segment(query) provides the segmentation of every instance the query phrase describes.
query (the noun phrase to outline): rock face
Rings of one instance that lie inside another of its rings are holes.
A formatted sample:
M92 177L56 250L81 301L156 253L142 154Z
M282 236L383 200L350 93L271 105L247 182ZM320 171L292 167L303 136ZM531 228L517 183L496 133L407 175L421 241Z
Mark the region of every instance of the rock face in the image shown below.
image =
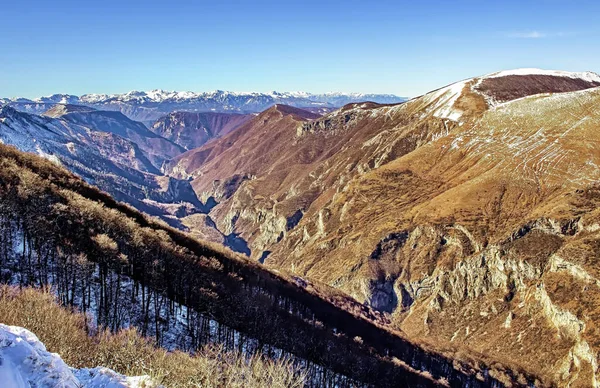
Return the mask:
M159 119L150 126L150 130L164 138L168 139L184 148L188 150L200 147L209 141L222 136L234 130L253 117L252 115L208 112L204 113L186 112L173 112L166 116Z
M338 287L361 301L390 314L391 324L416 339L450 354L487 363L497 361L538 375L544 384L598 386L597 356L600 349L600 334L596 327L600 305L600 284L597 261L600 250L600 190L597 184L600 174L600 110L600 77L592 73L570 73L523 69L461 81L399 105L352 104L319 118L280 105L263 113L221 139L175 158L165 169L175 177L191 179L198 196L218 202L209 214L222 231L236 233L247 241L252 257L269 266Z
M49 109L43 113L43 115L54 118L58 118L62 116L70 113L79 112L83 112L87 113L97 110L93 108L86 106L71 104L56 104Z

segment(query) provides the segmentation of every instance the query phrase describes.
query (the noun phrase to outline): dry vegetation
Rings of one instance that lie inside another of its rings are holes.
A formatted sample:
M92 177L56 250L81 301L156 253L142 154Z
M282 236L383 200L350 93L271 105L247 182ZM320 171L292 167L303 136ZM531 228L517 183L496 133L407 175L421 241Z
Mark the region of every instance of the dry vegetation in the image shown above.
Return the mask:
M248 241L255 258L268 251L266 266L330 285L391 314L392 326L401 330L415 343L433 348L456 360L478 360L485 365L509 365L511 370L533 372L544 384L600 385L598 316L598 216L590 214L598 204L580 205L583 196L597 191L600 161L598 104L600 100L598 83L570 77L531 75L468 80L456 100L436 92L394 107L355 104L310 122L275 108L260 115L242 130L180 157L176 168L191 174L196 192L214 195L220 203L209 213L221 229L230 228ZM235 173L252 176L222 196L213 183L228 181ZM286 221L299 210L303 217L290 229ZM511 381L492 371L501 381Z
M271 264L295 268L300 274L336 285L363 300L371 301L387 285L388 295L399 298L392 323L417 343L428 343L446 354L461 359L472 357L490 366L494 361L536 374L546 384L593 386L600 382L598 363L600 338L596 328L598 305L598 231L597 196L600 160L598 107L600 88L571 93L531 96L473 115L483 101L481 97L458 100L456 105L465 112L463 125L449 128L448 133L350 182L325 208L307 217L272 251ZM511 94L522 84L532 83L532 89L516 90L522 94L497 97L513 98L541 91L570 91L560 88L563 79L541 90L539 80L509 78L506 85ZM408 236L394 246L387 238L404 234ZM385 243L389 249L381 254L376 250ZM429 125L443 120L427 118ZM419 101L405 103L406 110Z
M226 351L218 347L207 347L198 351L194 356L179 351L169 352L163 349L154 347L151 341L143 337L134 329L119 330L116 334L104 329L88 336L86 329L85 316L60 306L51 292L30 288L20 288L8 286L0 286L0 322L10 325L21 326L33 332L46 346L49 351L57 353L72 367L80 368L104 366L123 374L132 376L143 375L150 375L154 383L168 387L259 387L298 388L304 386L304 376L287 360L273 361L256 356L248 358L239 353Z
M252 347L257 353L294 355L306 371L308 380L319 386L353 386L367 383L384 386L433 386L440 379L459 384L488 385L475 377L478 371L426 350L366 319L370 310L347 298L341 298L352 310L341 309L331 302L341 296L326 289L305 288L294 280L278 275L212 244L200 242L172 228L147 218L133 209L117 202L107 195L46 160L0 144L0 264L3 276L9 274L19 286L43 286L51 280L63 305L78 306L83 312L92 311L100 326L115 332L128 325L137 327L143 336L152 336L157 343L164 343L163 330L182 313L181 304L190 307L186 335L193 340L187 344L196 347L213 342L222 343L227 350ZM407 362L410 367L394 362L396 358Z

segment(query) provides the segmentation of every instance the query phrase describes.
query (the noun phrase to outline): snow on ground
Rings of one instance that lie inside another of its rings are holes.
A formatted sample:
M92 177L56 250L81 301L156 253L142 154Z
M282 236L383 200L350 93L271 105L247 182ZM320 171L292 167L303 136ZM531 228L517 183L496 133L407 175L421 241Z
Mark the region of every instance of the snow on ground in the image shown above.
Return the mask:
M446 101L435 111L434 116L441 118L446 118L455 121L459 121L460 117L461 117L463 112L454 108L455 103L461 95L464 88L467 82L460 82L453 84L448 87L443 89L443 97Z
M21 327L0 324L0 386L7 388L53 387L76 388L82 387L93 388L140 388L151 385L151 381L148 376L129 377L121 375L107 368L77 369L69 367L58 354L48 352L45 347L33 333Z
M462 94L462 91L469 80L458 82L427 94L422 98L430 105L428 109L429 113L438 118L447 119L458 122L463 114L461 110L455 108L454 104Z

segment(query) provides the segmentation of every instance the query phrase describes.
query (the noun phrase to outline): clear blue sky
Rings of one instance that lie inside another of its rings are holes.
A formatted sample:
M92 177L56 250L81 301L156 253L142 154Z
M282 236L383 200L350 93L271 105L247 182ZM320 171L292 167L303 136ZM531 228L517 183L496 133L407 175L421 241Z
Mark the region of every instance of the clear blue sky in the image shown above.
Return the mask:
M56 93L111 93L155 89L205 91L218 89L242 91L299 90L314 92L337 91L377 92L414 96L456 80L508 68L537 67L551 69L600 71L600 6L597 1L558 0L438 1L276 1L239 1L117 0L90 1L74 0L4 1L0 8L0 97L34 97Z

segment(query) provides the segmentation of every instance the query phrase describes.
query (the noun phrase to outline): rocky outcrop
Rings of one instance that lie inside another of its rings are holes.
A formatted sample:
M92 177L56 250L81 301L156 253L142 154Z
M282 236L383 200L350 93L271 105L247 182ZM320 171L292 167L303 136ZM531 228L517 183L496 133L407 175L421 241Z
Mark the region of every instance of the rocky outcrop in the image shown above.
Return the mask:
M352 112L347 113L343 112L334 116L329 115L323 118L300 124L295 135L299 137L309 134L321 133L334 134L338 131L344 129L346 125L351 125L351 121L356 120L356 114Z

